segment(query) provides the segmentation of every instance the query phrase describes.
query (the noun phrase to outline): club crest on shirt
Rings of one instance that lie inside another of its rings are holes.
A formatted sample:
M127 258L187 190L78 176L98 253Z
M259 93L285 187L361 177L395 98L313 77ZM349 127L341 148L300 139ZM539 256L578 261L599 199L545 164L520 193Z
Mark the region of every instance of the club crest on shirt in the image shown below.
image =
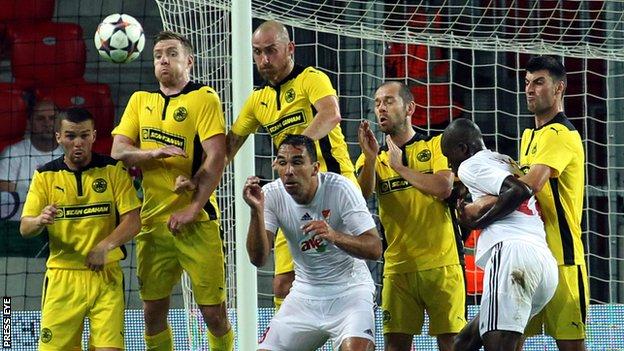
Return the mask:
M173 116L174 120L178 122L185 120L188 114L188 112L186 108L184 107L179 107L174 111Z
M286 102L290 103L293 102L296 96L296 94L293 88L290 88L285 94L285 98Z
M42 343L48 343L52 340L53 334L52 336L52 331L48 328L42 328L41 330L40 339Z
M429 149L425 149L418 153L416 157L419 162L425 162L430 160L431 158L431 152Z
M107 183L105 179L101 178L97 178L92 184L92 187L95 192L99 193L103 193L107 188Z
M323 217L325 220L329 219L329 218L331 214L331 210L329 209L325 209L321 211L321 213Z

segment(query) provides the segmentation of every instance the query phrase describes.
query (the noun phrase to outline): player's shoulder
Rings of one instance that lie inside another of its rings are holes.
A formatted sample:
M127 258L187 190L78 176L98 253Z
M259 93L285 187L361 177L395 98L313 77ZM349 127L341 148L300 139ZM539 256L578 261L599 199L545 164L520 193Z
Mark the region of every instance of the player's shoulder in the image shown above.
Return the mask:
M105 155L93 152L92 155L92 160L88 167L99 168L110 166L124 165L121 161L115 159L107 155Z
M67 167L64 162L64 156L61 156L51 161L44 164L37 168L37 172L41 173L52 172L58 172L62 170L67 169Z
M297 67L296 65L297 71L292 72L294 73L298 76L305 78L310 78L314 79L316 78L320 79L320 78L324 79L327 78L327 74L325 73L320 69L316 67L312 66L303 67L301 66Z
M331 172L320 172L320 181L327 190L331 193L337 193L353 191L355 186L351 180L340 174Z

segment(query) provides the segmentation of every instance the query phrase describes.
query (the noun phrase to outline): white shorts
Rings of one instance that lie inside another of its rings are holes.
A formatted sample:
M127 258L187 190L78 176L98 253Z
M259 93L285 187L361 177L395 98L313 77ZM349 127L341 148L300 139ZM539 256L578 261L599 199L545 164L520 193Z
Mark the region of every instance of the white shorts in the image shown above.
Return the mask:
M484 270L484 281L483 294L480 309L480 335L483 336L487 332L496 330L511 331L523 333L530 318L537 314L553 296L558 283L558 273L556 261L548 248L520 241L509 241L496 244L492 249Z
M348 294L332 299L312 299L303 297L295 292L288 294L279 310L269 324L259 342L259 349L279 351L296 351L315 350L325 344L328 339L332 340L333 350L338 350L345 339L353 337L365 338L374 341L375 330L373 293L368 289L361 289L357 288Z

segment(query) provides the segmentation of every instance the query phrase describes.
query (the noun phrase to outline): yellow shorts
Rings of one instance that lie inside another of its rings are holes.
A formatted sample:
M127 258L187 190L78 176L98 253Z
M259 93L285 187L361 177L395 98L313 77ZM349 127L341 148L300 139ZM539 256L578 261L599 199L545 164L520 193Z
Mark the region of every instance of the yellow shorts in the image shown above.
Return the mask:
M274 274L276 275L288 273L294 271L294 266L293 259L288 246L287 241L285 237L282 232L282 230L278 228L278 230L275 236L274 245L274 255L275 265ZM359 184L353 172L348 172L348 173L341 174L346 177L350 180L359 188Z
M124 349L124 297L123 274L118 262L108 264L101 272L95 272L88 270L48 269L45 275L42 296L42 311L39 350L48 351L56 350L60 351L75 350L81 350L81 343L84 317L88 317L90 322L90 347Z
M191 280L194 297L198 305L216 305L225 301L226 295L224 257L222 243L218 221L204 221L190 224L184 227L180 233L175 236L168 230L166 223L156 223L149 226L144 226L136 237L137 247L137 271L141 300L157 300L170 296L173 288L179 281L183 270L187 272Z
M586 335L586 328L585 324L589 303L589 296L587 272L585 265L558 265L559 277L559 283L553 297L539 314L530 320L525 330L525 335L532 336L541 333L541 328L543 324L545 334L552 336L555 340L574 340L585 339Z
M417 272L384 274L382 294L383 333L400 333L414 335L420 334L424 321L425 310L429 317L429 335L435 336L440 334L457 333L466 325L465 288L464 278L461 266L457 264Z

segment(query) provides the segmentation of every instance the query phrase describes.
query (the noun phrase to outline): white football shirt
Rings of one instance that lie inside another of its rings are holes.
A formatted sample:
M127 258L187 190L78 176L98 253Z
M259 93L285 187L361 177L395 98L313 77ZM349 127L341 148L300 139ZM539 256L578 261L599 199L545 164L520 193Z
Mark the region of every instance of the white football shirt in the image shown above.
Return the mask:
M496 221L483 229L478 239L475 257L478 266L485 267L491 248L499 242L509 240L520 240L542 246L547 247L545 236L544 224L540 216L539 209L535 197L531 196L514 211L505 217ZM522 173L517 164L511 157L485 149L462 162L458 170L458 177L470 192L474 201L486 195L499 195L504 180L510 175L521 176Z
M63 155L63 149L59 146L51 152L44 152L37 149L32 145L31 140L27 138L5 148L0 155L0 180L4 180L16 183L16 192L19 198L17 204L8 193L0 192L0 213L2 218L14 221L20 220L23 207L32 177L37 168ZM9 218L5 218L13 211L16 206L18 207L14 215Z
M329 299L345 294L353 287L367 287L374 292L374 284L369 270L364 260L352 256L333 244L303 233L302 226L312 220L325 219L334 230L350 235L357 236L376 226L360 190L348 179L339 174L319 172L318 179L319 185L313 200L307 205L298 204L286 191L281 180L278 179L264 186L265 202L264 218L266 230L275 233L279 227L283 230L293 257L295 269L295 279L291 291L314 298Z

